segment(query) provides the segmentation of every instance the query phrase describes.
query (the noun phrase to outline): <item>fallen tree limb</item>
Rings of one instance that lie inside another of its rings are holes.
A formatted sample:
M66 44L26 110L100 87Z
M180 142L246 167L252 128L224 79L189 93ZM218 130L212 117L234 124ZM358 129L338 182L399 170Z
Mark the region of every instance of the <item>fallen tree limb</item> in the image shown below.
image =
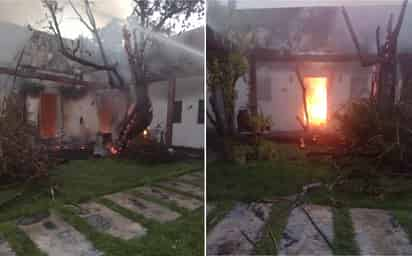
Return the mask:
M319 227L313 219L307 210L306 210L303 205L301 208L302 210L305 214L311 223L318 233L319 233L330 248L333 252L334 249L332 244L329 240L328 238L324 233Z

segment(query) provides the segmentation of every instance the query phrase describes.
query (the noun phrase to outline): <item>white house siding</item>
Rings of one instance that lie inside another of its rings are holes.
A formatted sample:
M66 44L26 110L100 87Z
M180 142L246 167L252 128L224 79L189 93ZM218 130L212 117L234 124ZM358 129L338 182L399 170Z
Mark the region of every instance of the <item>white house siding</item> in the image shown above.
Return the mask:
M97 112L97 108L96 97L95 92L91 92L79 99L63 98L63 125L64 135L69 138L76 138L85 141L94 140L99 129L99 121ZM80 125L80 119L83 118L83 125Z
M272 131L292 131L301 130L302 128L297 120L296 116L303 117L302 91L298 80L295 73L295 69L293 64L283 63L269 63L258 63L256 72L257 84L258 111L271 118L272 122ZM369 95L370 89L372 71L368 68L361 68L357 62L351 63L304 63L300 69L302 76L328 76L328 116L327 129L335 129L336 120L333 118L336 111L340 110L349 103L352 97L364 97ZM248 97L249 93L249 86L242 77L236 84L237 95L236 108L236 114L240 109L247 108L249 101ZM356 89L360 86L366 87L361 90L354 93L353 85Z
M204 130L204 124L198 124L198 114L199 100L203 100L203 87L204 79L201 75L196 77L180 78L176 79L176 84L175 101L182 101L182 122L173 124L172 145L193 148L203 148ZM166 81L159 82L151 84L149 88L149 93L152 101L153 109L153 120L150 126L150 131L157 131L159 126L164 135L166 131L168 91L168 82Z
M151 99L152 103L153 115L153 119L151 124L149 128L152 134L160 140L161 133L165 135L166 130L167 112L168 90L168 81L162 81L160 82L152 83L149 87L149 95Z
M29 121L33 122L33 124L38 125L38 116L39 112L40 98L38 97L28 96L26 99L27 118Z
M204 99L204 76L198 76L182 79L178 79L176 83L176 92L175 101L182 100L182 122L173 125L173 135L172 137L173 145L178 146L197 148L204 148L204 124L198 124L198 113L199 101Z

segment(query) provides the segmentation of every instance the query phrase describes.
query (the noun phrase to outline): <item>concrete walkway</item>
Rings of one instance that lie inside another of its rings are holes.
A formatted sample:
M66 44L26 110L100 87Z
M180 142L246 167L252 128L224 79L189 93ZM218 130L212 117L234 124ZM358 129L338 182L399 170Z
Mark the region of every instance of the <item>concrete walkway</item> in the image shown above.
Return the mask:
M260 236L260 232L269 217L271 208L271 204L248 204L238 203L227 215L224 219L220 221L208 235L207 242L207 249L208 255L225 255L229 254L238 255L247 255L251 253L254 248L252 244L259 240Z
M0 236L0 256L14 256L16 255L13 251L8 243L4 238Z
M103 198L108 199L118 206L150 220L164 223L175 220L182 216L180 212L193 211L203 206L203 201L199 198L203 196L203 174L200 172L188 174L158 184L137 188L104 196ZM64 220L58 213L53 211L49 214L39 214L19 219L17 225L33 242L41 251L50 256L103 256L86 237ZM78 216L85 220L92 229L125 240L142 238L149 230L140 223L130 219L102 204L93 201L80 204L77 212ZM16 256L9 244L0 234L0 256ZM177 207L169 208L171 203ZM171 187L167 185L176 185L176 187Z
M253 255L254 245L260 239L263 228L267 222L270 211L270 206L259 204L250 204L253 205L260 205L261 209L260 219L254 213L250 206L238 203L225 217L208 232L207 249L207 255ZM388 211L372 209L351 209L350 211L355 233L355 239L360 251L361 255L412 255L412 245L405 232L392 215ZM278 243L278 255L333 255L332 251L325 240L315 228L301 207L293 209L288 218L287 224L282 234L282 238ZM333 242L334 237L333 222L333 213L330 208L316 205L306 205L304 209L307 211L318 227L327 238L328 241Z
M408 239L407 235L397 222L395 218L386 211L373 209L352 209L351 214L354 226L356 240L357 240L362 254L365 255L412 255L412 245Z

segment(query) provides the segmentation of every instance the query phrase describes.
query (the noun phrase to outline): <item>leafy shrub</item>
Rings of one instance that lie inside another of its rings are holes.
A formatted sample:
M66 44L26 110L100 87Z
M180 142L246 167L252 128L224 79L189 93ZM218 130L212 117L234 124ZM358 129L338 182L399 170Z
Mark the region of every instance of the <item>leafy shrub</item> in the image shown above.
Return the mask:
M48 158L45 148L38 139L36 126L26 121L24 115L24 109L22 109L22 104L18 101L19 97L13 94L5 98L2 103L0 110L0 180L4 183L25 181L38 178L44 177L48 175L48 168L51 163Z
M265 116L264 114L260 112L259 114L253 115L249 118L250 126L252 130L252 132L256 135L258 135L270 130L272 125L272 121L270 117L269 116Z
M233 153L232 158L232 160L239 164L243 165L244 164L249 160L252 152L253 152L253 148L251 146L247 145L234 145L232 149Z
M257 160L276 160L278 157L278 150L275 143L271 142L273 141L265 140L259 140L259 141L257 145Z
M147 163L165 163L174 161L177 157L167 146L158 142L154 139L149 136L140 135L135 138L129 142L127 148L122 153L122 157L132 160L136 160L140 162Z
M378 167L381 163L386 163L394 167L398 166L407 160L411 155L409 150L412 145L411 126L411 119L406 114L401 105L397 105L393 114L385 117L379 116L376 103L372 100L360 100L350 104L344 113L337 114L336 117L340 124L340 133L350 147L352 155L359 156L366 156L371 157L372 162Z

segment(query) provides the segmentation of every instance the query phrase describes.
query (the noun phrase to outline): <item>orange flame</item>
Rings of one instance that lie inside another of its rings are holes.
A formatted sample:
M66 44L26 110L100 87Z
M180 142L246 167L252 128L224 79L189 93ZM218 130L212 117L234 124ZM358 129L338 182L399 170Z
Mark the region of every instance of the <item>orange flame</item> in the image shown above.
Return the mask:
M115 155L119 152L118 151L115 147L111 146L113 147L110 147L110 152L114 155Z
M327 78L323 77L305 77L304 81L306 88L306 101L309 120L309 126L322 126L326 124L327 116ZM306 122L306 117L304 114L304 119Z

